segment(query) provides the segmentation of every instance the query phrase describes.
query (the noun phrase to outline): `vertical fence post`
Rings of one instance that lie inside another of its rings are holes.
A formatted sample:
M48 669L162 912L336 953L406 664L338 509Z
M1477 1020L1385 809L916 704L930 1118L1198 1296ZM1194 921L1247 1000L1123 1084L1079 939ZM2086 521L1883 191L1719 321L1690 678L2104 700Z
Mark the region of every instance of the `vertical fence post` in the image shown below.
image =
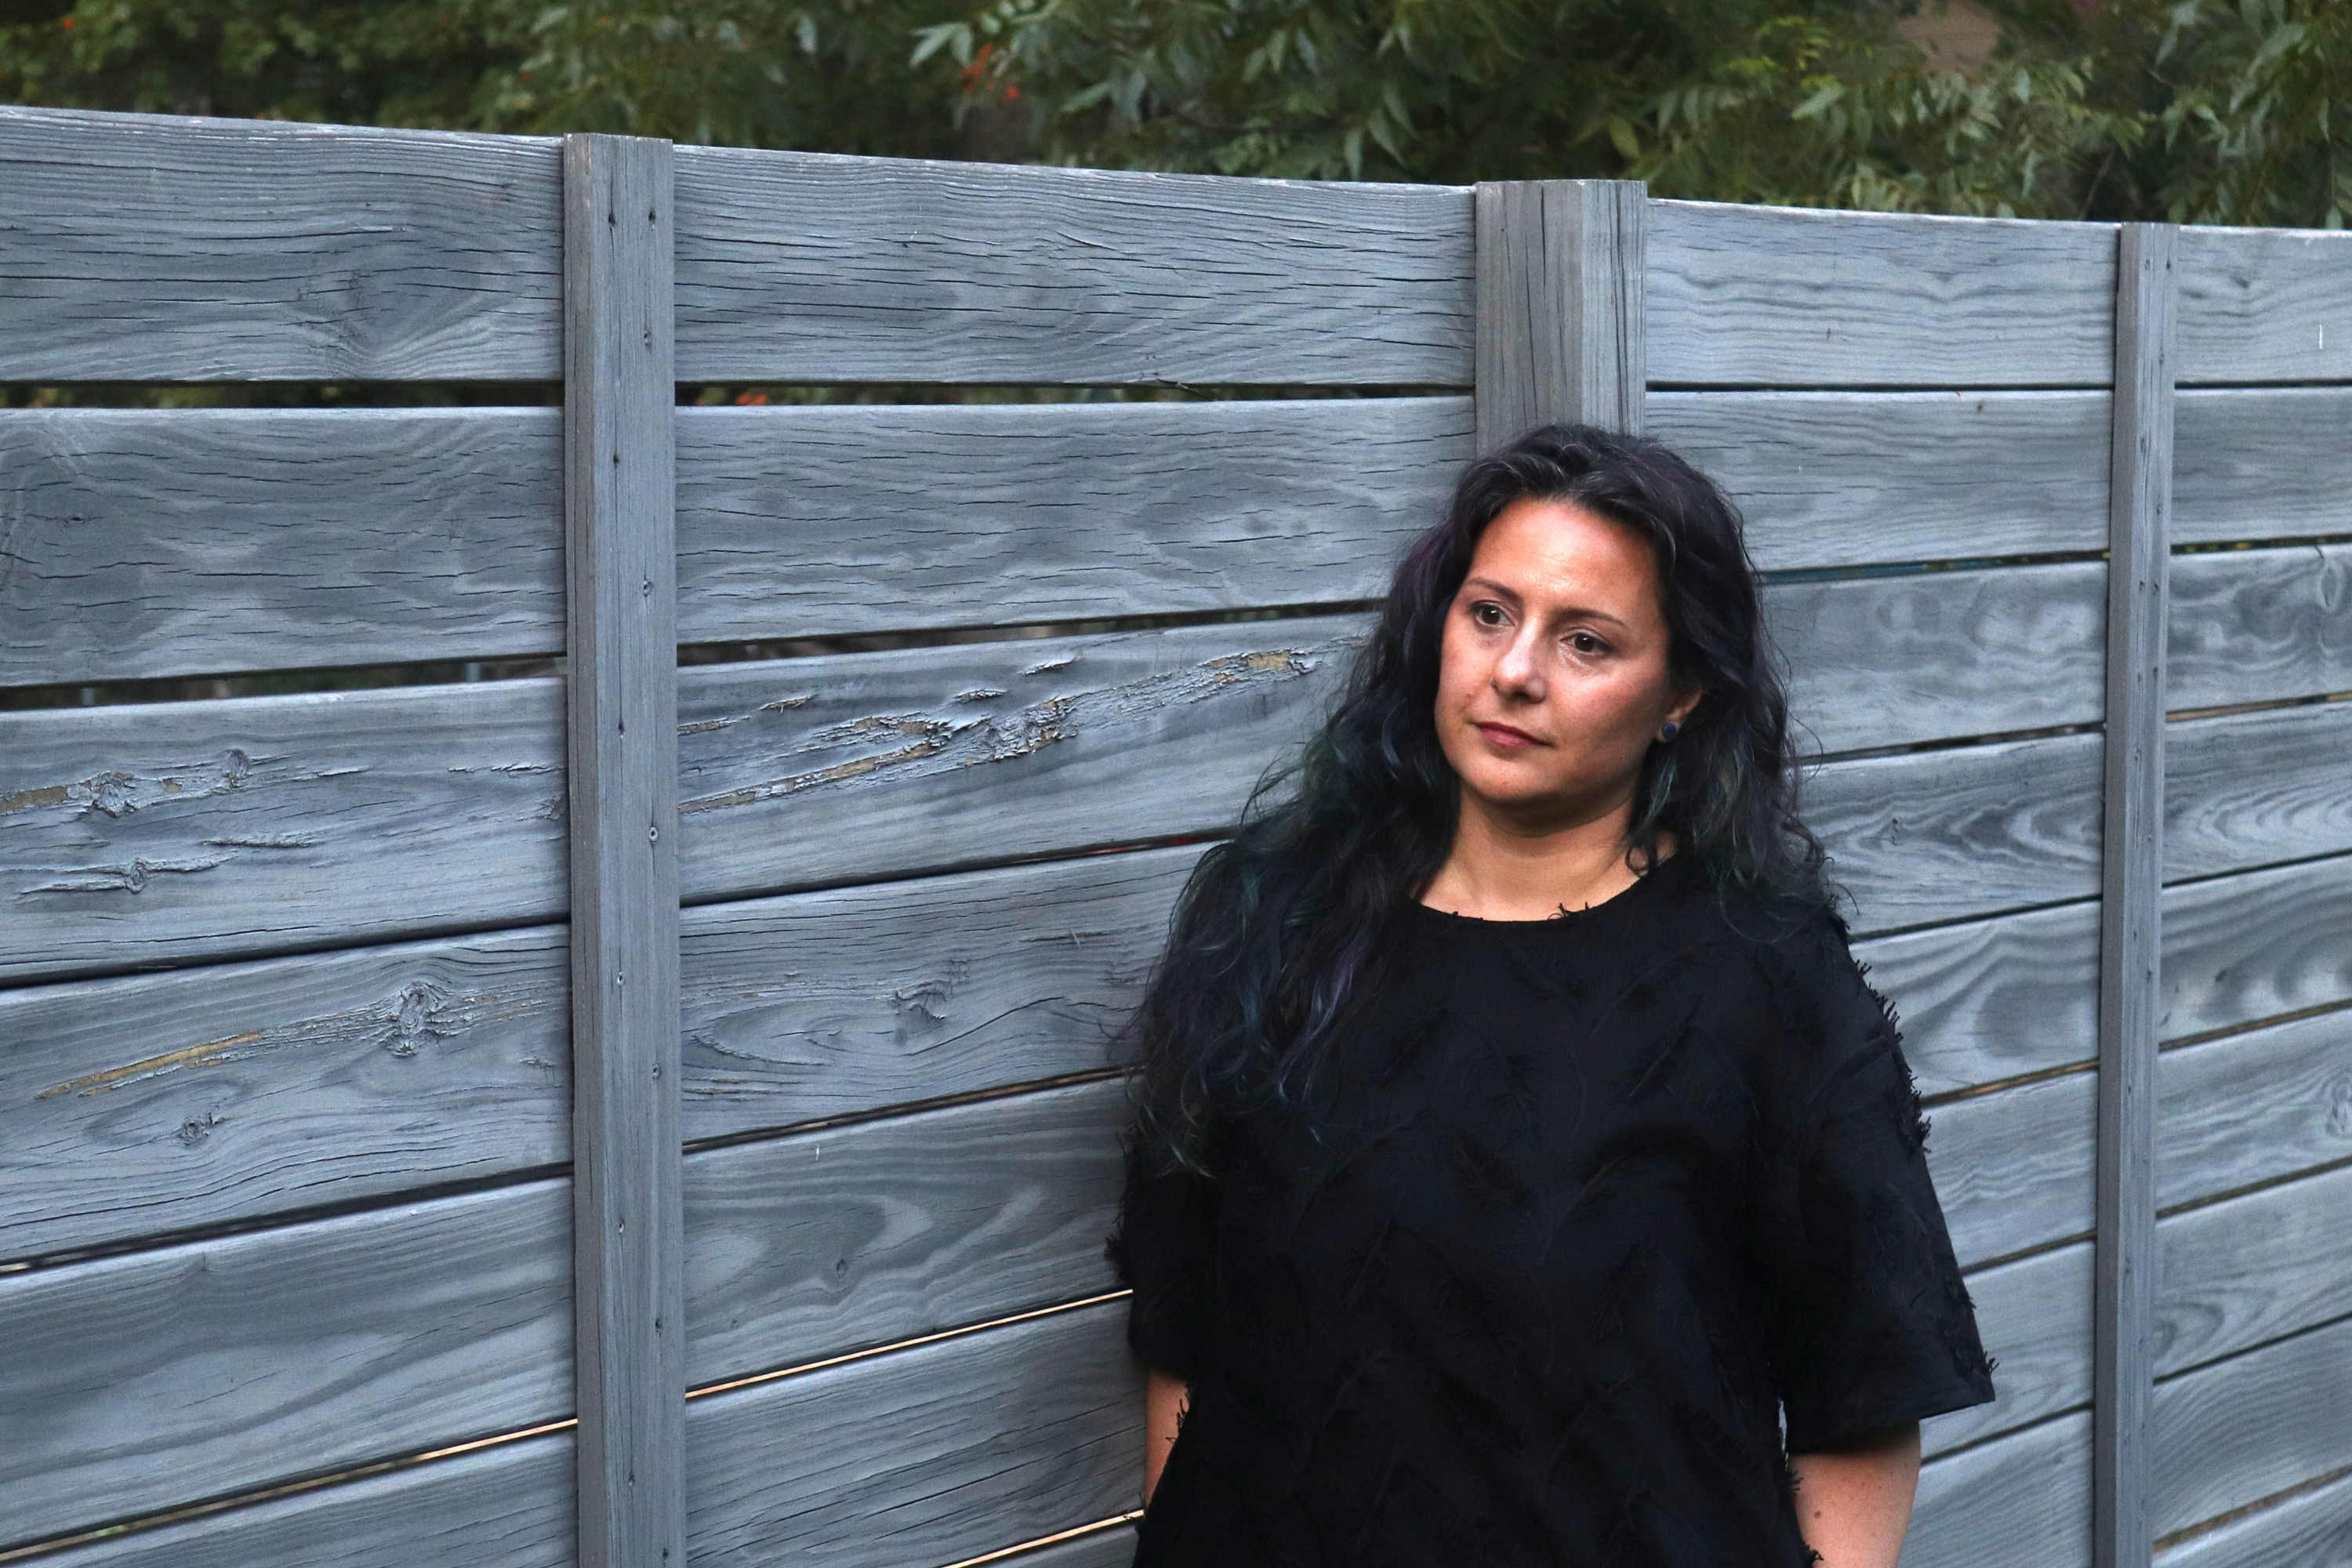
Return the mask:
M1475 186L1476 310L1475 416L1477 446L1482 452L1537 424L1566 419L1633 433L1642 428L1646 375L1645 333L1646 187L1642 182L1574 180L1535 182L1482 182Z
M2105 670L2096 1184L2095 1339L2093 1487L2095 1568L2147 1568L2153 1551L2149 1418L2153 1381L2157 1053L2159 994L2159 900L2163 863L2165 679L2172 448L2176 229L2169 225L2131 224L2120 227L2116 310Z
M670 143L656 140L575 133L563 141L565 448L579 1561L587 1568L684 1568L682 1249L677 821L672 177Z

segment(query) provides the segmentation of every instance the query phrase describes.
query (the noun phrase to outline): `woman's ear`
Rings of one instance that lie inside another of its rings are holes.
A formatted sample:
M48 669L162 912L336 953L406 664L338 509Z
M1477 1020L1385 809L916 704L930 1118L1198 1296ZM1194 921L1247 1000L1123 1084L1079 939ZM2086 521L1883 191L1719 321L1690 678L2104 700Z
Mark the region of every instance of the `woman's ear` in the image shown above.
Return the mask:
M1675 702L1666 714L1666 719L1680 726L1687 723L1689 715L1699 704L1705 695L1703 688L1683 688L1674 690Z

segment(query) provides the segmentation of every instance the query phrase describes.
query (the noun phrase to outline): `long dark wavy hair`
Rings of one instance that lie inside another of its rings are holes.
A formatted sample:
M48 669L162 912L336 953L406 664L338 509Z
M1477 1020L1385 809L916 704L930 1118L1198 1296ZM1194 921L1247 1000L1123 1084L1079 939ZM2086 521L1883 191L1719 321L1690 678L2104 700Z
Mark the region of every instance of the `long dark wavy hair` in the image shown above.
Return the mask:
M1297 1097L1367 970L1381 961L1404 907L1423 895L1451 851L1458 814L1459 781L1441 748L1433 713L1444 623L1485 529L1511 503L1525 499L1571 504L1638 531L1653 544L1670 638L1671 679L1705 694L1673 742L1653 742L1639 776L1626 847L1646 868L1656 862L1661 830L1675 834L1677 854L1696 857L1718 889L1739 886L1834 909L1822 844L1799 817L1786 700L1738 512L1706 477L1657 441L1577 424L1540 426L1466 464L1444 518L1415 542L1396 570L1379 619L1330 717L1299 751L1261 779L1234 835L1204 853L1178 901L1168 943L1121 1039L1133 1053L1129 1148L1153 1151L1160 1166L1213 1174L1223 1112Z

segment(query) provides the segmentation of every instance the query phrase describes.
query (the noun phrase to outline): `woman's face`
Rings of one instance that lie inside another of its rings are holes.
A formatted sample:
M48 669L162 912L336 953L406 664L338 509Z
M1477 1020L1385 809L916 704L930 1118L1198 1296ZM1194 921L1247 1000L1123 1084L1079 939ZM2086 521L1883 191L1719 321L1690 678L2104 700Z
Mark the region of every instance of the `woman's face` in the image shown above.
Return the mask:
M1485 531L1445 621L1435 715L1441 743L1466 794L1494 812L1538 832L1594 820L1630 802L1644 754L1664 721L1685 720L1700 693L1673 689L1669 674L1670 632L1661 606L1656 563L1643 534L1570 504L1523 499L1507 506Z

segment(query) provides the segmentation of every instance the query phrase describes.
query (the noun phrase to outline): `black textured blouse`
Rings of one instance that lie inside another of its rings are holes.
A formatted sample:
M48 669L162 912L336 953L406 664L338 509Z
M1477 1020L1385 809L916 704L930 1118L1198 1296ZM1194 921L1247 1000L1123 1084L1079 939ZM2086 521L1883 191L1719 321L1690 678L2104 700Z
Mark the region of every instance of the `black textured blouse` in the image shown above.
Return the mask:
M1366 988L1303 1107L1251 1112L1227 1130L1217 1179L1155 1173L1129 1145L1126 1190L1106 1252L1132 1295L1128 1337L1143 1363L1189 1381L1191 1405L1139 1526L1137 1565L1527 1565L1547 1568L1800 1568L1812 1559L1798 1526L1786 1458L1993 1398L1990 1373L1923 1154L1927 1128L1890 1011L1852 958L1842 921L1717 890L1693 858L1675 856L1608 901L1544 921L1486 921L1411 906L1394 960Z

